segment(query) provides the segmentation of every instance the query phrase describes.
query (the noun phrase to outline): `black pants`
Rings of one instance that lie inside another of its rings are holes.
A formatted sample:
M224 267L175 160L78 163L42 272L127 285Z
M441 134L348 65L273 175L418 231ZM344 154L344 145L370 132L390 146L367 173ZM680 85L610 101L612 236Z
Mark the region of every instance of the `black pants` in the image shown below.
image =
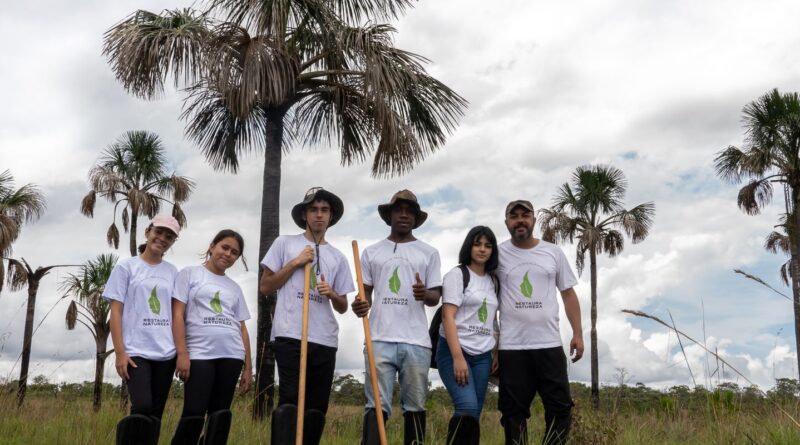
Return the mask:
M223 358L208 360L190 360L190 370L189 379L185 382L184 391L184 401L182 417L193 416L203 416L207 413L212 413L230 408L234 395L235 390L244 362L239 359Z
M307 358L305 410L314 409L327 413L336 359L336 348L309 342ZM290 404L297 404L298 400L300 349L300 340L282 337L276 337L274 344L274 351L279 373L279 405Z
M499 361L500 386L498 407L502 414L501 423L507 421L523 421L530 417L530 406L537 392L541 397L545 412L546 429L545 438L555 436L565 441L569 430L572 402L568 380L566 355L561 347L533 350L499 350ZM547 439L544 443L551 443Z
M141 414L161 418L169 394L169 390L172 383L176 362L175 358L164 361L149 360L139 357L130 357L138 367L128 366L129 379L127 383L131 405L131 414Z

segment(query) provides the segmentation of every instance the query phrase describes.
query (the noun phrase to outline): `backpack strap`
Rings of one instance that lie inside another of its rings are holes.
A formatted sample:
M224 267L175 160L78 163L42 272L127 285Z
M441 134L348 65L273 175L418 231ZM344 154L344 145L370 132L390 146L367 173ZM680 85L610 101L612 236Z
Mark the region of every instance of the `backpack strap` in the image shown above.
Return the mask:
M462 274L463 284L463 288L462 292L466 291L470 281L470 274L468 269L466 265L460 264L459 263L458 268L461 270Z

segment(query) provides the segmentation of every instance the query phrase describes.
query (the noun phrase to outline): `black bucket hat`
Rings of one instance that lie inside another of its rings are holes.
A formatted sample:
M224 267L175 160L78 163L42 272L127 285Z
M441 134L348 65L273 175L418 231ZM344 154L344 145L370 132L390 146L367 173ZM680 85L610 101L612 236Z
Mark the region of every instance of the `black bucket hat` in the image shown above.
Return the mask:
M339 221L343 214L343 202L338 196L320 187L311 187L305 194L303 201L293 207L291 213L292 218L297 225L304 230L307 226L304 217L305 206L318 200L322 200L328 203L331 208L331 219L328 227L331 227Z
M428 216L426 212L422 211L414 193L406 189L394 193L389 203L378 205L378 212L381 218L387 225L391 225L391 211L393 206L399 201L405 201L411 204L415 211L416 212L415 223L412 229L415 229L419 227L424 223Z

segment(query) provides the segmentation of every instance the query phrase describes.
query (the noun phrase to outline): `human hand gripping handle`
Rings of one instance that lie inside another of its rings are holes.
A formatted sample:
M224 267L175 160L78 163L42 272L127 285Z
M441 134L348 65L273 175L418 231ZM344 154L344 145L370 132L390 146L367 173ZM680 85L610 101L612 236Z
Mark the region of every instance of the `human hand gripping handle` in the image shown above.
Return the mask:
M422 281L418 272L415 272L415 282L412 287L414 299L418 301L424 301L427 295L427 290L424 283Z
M292 260L292 264L297 268L302 267L306 264L311 263L314 258L314 249L310 246L305 246L303 250L301 251L299 255Z

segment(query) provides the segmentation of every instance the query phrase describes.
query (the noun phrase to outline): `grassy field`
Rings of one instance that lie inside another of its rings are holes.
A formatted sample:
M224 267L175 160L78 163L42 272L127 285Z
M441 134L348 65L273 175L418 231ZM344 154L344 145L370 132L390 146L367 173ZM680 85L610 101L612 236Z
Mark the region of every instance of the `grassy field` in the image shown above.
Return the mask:
M611 400L604 403L605 411L598 414L588 408L588 400L577 400L570 444L800 444L800 428L774 404L766 400L755 406L751 404L745 407L734 400L719 404L711 397L705 406L681 406L672 402L663 402L660 408L630 409ZM22 409L16 410L12 395L0 396L0 444L113 444L115 423L123 416L113 400L108 399L99 413L93 413L88 398L70 398L36 395L29 397ZM351 445L359 443L361 427L361 407L334 405L329 411L323 445ZM234 405L234 419L229 444L269 444L269 423L251 422L247 400L237 400ZM449 406L436 404L429 409L428 431L430 444L444 444L447 421L450 415ZM499 445L504 443L497 410L489 408L482 417L482 445ZM167 403L160 444L168 444L178 419L182 400L172 399ZM540 443L543 428L541 405L536 403L530 424L531 444ZM402 425L396 414L389 422L388 432L391 444L402 444ZM779 405L796 419L800 416L797 402Z

